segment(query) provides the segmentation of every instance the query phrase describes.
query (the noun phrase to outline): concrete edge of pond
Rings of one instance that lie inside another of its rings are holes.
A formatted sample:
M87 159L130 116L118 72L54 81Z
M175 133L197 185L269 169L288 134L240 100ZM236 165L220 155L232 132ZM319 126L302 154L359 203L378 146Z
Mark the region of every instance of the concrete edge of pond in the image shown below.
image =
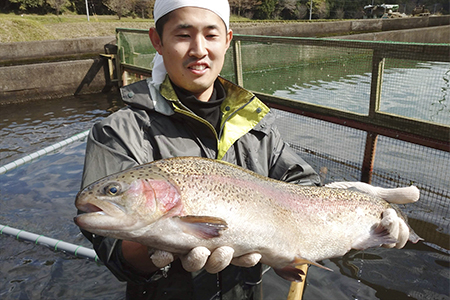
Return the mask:
M5 104L32 100L56 98L73 95L97 93L109 91L112 85L109 79L107 60L100 56L108 45L116 44L113 36L74 39L0 44L0 53L4 53L0 59L0 105ZM234 33L255 35L290 36L318 36L327 34L334 38L349 38L348 33L365 32L351 36L351 39L381 41L436 43L450 43L450 15L444 16L416 17L394 19L368 19L330 22L292 23L244 27L234 29Z

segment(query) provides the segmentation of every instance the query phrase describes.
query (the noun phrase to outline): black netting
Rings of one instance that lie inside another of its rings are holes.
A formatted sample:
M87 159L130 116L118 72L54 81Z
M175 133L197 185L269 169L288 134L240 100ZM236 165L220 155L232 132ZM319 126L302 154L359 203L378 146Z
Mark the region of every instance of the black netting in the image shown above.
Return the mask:
M414 184L421 190L421 200L417 203L400 207L408 215L416 232L435 246L449 249L450 219L450 156L448 147L450 120L449 90L450 86L450 45L442 45L403 43L342 41L338 40L253 37L235 36L235 40L241 40L238 55L242 63L242 83L245 88L261 94L265 101L272 103L273 97L290 100L278 106L278 126L285 140L295 149L322 175L324 182L361 180L367 135L381 128L388 128L379 132L374 153L372 184L387 187L399 187ZM149 68L154 53L146 33L119 32L119 47L125 63ZM221 75L236 83L234 48L230 46ZM306 105L298 109L297 102ZM435 142L429 144L428 138Z
M450 153L382 136L378 137L372 180L372 185L386 187L401 187L413 184L420 189L421 197L417 203L405 205L399 207L410 217L410 223L419 235L429 242L443 248L448 249L450 229L450 167ZM339 181L358 181L361 177L361 171L366 137L366 133L363 131L278 110L277 124L285 140L306 160L321 174L324 183Z

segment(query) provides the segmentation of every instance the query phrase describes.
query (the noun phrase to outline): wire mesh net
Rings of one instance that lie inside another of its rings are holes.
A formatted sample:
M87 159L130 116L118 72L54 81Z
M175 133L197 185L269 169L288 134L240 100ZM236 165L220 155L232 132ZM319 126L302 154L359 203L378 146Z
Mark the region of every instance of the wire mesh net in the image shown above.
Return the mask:
M242 46L242 50L244 78L244 87L251 90L315 104L363 114L368 112L370 92L371 56L371 50L363 49L335 48L320 46L250 43L245 42ZM347 101L340 101L343 97Z
M450 194L449 185L450 171L449 167L450 157L450 152L437 150L383 136L379 136L376 149L375 161L372 176L372 184L376 186L389 187L402 187L414 184L420 189L421 197L417 203L404 205L400 207L408 216L415 231L428 242L448 250L449 246L450 222ZM286 142L292 147L319 172L324 183L339 181L359 181L361 177L362 162L364 155L365 140L367 133L363 131L283 111L277 111L278 115L277 124Z
M319 45L275 42L267 41L241 41L241 53L243 86L252 91L346 112L369 117L373 94L379 94L379 101L373 109L388 116L401 116L403 127L421 127L415 129L422 137L435 134L436 128L445 135L450 127L450 105L449 100L450 64L449 45L445 46L443 56L442 47L435 53L414 53L413 49L417 49L418 44L359 42L342 41L346 46L339 45L332 41L309 39L309 41L320 41ZM377 141L372 174L372 184L387 187L399 187L414 184L421 190L421 201L401 207L408 214L417 233L436 246L448 250L450 229L450 149L444 147L439 150L379 134ZM342 180L352 181L361 179L366 143L367 131L346 126L345 121L340 125L325 121L279 110L277 122L284 139L308 161L321 175L325 183ZM144 67L150 66L154 51L146 34L120 33L119 43L125 62ZM235 60L232 47L227 54L221 76L236 83ZM374 56L377 52L384 54L378 79L374 77ZM397 48L402 49L394 55L389 54ZM381 88L373 88L377 81L381 83ZM449 134L443 143L448 146ZM402 131L411 128L395 128Z
M121 63L125 63L137 66L146 68L150 68L156 51L153 47L150 40L148 35L148 31L144 30L133 30L132 32L122 31L118 30L117 35L118 46L119 50Z
M383 76L383 86L382 90L380 111L391 113L402 116L448 125L450 125L450 107L448 102L450 83L450 63L446 62L424 61L397 59L386 59L385 66L385 70Z
M242 42L242 62L244 85L247 89L276 96L364 115L368 115L373 82L372 64L373 50L367 49L327 46L312 46ZM400 187L415 184L421 191L421 200L414 204L403 205L401 209L409 216L410 222L420 236L438 247L449 250L450 218L450 155L448 151L438 150L380 135L377 140L372 175L372 184L385 187ZM448 126L450 121L450 107L448 97L449 85L450 63L431 56L429 60L417 60L409 53L402 59L386 57L380 78L381 82L380 101L376 111L402 117L406 120L419 120L424 122L421 130L424 135L433 130L426 122ZM278 111L278 125L285 140L319 171L324 182L360 180L366 140L368 132L283 111Z

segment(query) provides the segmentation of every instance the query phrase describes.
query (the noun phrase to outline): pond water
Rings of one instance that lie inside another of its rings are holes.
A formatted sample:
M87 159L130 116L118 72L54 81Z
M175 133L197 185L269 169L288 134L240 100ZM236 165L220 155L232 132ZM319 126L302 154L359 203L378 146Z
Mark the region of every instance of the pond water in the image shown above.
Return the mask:
M291 99L298 100L313 104L326 106L346 111L362 114L368 114L371 84L371 68L370 59L361 61L355 61L351 67L345 64L333 63L313 66L308 64L293 67L269 69L246 73L244 77L244 86L251 90ZM450 125L450 63L442 62L406 62L390 59L386 60L381 93L380 111L392 114L446 125Z
M442 242L436 243L432 241L409 244L403 249L374 249L363 251L351 251L346 257L322 261L324 265L335 272L331 272L312 266L309 271L304 299L449 299L450 261L449 251ZM21 229L79 245L90 247L72 220L76 212L74 205L75 196L79 189L84 157L85 141L79 141L0 176L0 224ZM121 283L102 265L61 252L56 252L43 246L17 240L12 237L0 235L0 299L124 299L125 285ZM108 115L122 105L115 94L95 95L0 106L0 166L90 128L94 122ZM264 278L265 299L286 299L289 284L270 271ZM439 216L439 222L431 223L432 228L425 232L425 239L437 232L449 239L448 215ZM297 140L301 138L307 146L314 149L327 141L324 136L311 137L296 131L291 138ZM409 210L410 214L420 221L423 214L434 212L428 207ZM307 161L318 168L323 164L323 158L305 153ZM396 148L386 141L385 157L391 155L395 160ZM352 179L358 175L334 173L331 180ZM280 113L280 128L289 127L288 116ZM305 126L315 126L313 122L303 120ZM348 132L346 138L354 139L353 133ZM442 156L443 164L449 156ZM448 207L448 201L441 204Z

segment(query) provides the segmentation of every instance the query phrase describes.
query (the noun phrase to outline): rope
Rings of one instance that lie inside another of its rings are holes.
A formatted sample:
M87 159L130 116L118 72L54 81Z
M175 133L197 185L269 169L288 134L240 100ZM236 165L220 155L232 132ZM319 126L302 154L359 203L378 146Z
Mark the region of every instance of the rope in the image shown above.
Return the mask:
M0 225L0 234L5 234L13 236L17 239L19 239L50 247L56 251L62 251L68 253L77 257L86 258L99 262L98 257L93 249L90 249L82 246L69 243L59 240L32 233L26 231L13 228L6 225Z
M0 167L0 175L12 170L33 160L58 150L65 146L75 142L81 140L87 136L89 132L89 130L82 132L62 141L57 143L35 152L17 160Z

